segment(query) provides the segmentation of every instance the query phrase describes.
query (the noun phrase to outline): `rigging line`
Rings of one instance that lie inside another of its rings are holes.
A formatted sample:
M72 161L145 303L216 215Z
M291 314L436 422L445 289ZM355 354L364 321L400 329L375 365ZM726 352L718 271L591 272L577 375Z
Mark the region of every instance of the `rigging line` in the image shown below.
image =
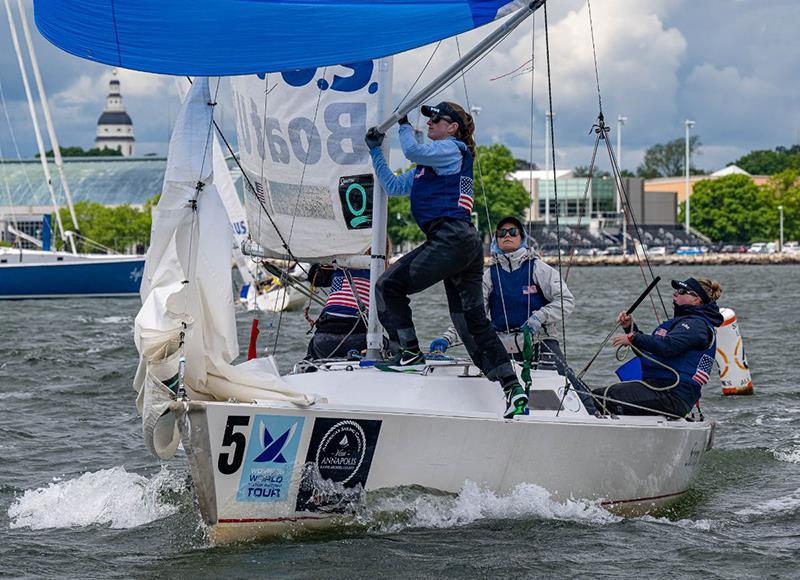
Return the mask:
M603 114L601 94L597 60L597 55L591 6L591 0L587 0L588 12L593 54L594 62L594 68L597 92L599 109L600 116Z
M302 196L302 192L306 171L308 164L308 158L311 148L311 139L309 136L309 148L304 157L303 161L303 165L297 192L297 198L293 212L288 239L288 243L290 244L293 236L293 232L300 200ZM273 356L276 351L282 322L283 310L278 313L278 323L273 344ZM316 126L323 90L319 88L312 122L312 126ZM324 78L327 72L327 66L322 71L322 78ZM265 120L264 125L266 125L266 109L265 112Z
M19 228L15 213L13 210L13 201L11 196L11 192L7 171L3 167L3 179L5 187L5 192L8 202L9 212L15 232L16 244L21 250L21 239L19 233ZM4 166L6 164L1 145L0 148L0 166Z
M627 219L629 214L641 248L643 246L643 242L641 233L637 221L630 208L628 193L623 182L618 164L609 140L606 138L606 145L611 163L613 174L617 184L618 190L622 195L624 203L623 212L623 219ZM652 280L655 276L652 265L646 252L643 250L643 256ZM660 301L666 318L670 318L662 295L659 288L656 286L656 292ZM638 252L634 246L634 252L643 275L646 284L648 283ZM650 298L657 320L660 318L654 300L651 295Z
M531 190L528 193L529 201L527 225L527 244L530 248L531 240L531 225L533 217L533 165L534 149L535 107L534 95L535 85L535 12L531 19L531 59L528 61L531 65L530 70L531 74L530 91L530 122L529 145L529 186ZM533 261L529 259L528 285L530 285L533 279ZM526 313L530 314L532 295L529 290L527 309Z
M491 236L494 236L492 223L485 188L480 158L476 144L475 155L475 164L477 168L480 181L481 191L488 229ZM502 282L500 274L500 267L499 260L494 260L493 267L497 268L497 277L502 308L506 325L506 332L511 332L507 314L507 309L505 303L505 299L502 288ZM462 70L460 77L461 77L463 84L468 115L471 107L466 80L466 70ZM458 36L454 36L455 41L459 58L462 58ZM475 125L473 118L473 139L474 141ZM474 200L474 180L473 182L473 202ZM509 261L509 269L511 268L510 259ZM479 228L478 235L480 236ZM457 76L454 81L459 77Z
M254 198L256 198L275 231L280 241L287 253L293 260L297 261L276 223L264 204L255 194L255 188L242 165L238 157L216 121L212 119L213 125L219 136L222 140L241 173L246 185L245 192L248 187ZM190 84L192 83L191 77L188 77ZM305 272L305 270L301 265L301 269Z
M490 82L503 79L509 76L513 75L519 71L523 74L526 74L527 72L531 72L533 65L533 57L525 62L514 69L508 72L498 76L489 79ZM529 64L532 66L528 69L521 71L521 70Z
M194 240L196 231L198 226L197 210L197 204L199 196L205 185L202 181L206 160L208 155L208 151L211 147L211 140L214 128L213 115L219 90L221 83L221 78L217 76L217 85L211 101L206 104L211 108L211 122L208 127L206 135L205 143L194 194L189 203L192 211L192 219L190 229L188 251L188 259L189 269L186 273L186 278L183 282L184 285L189 285L194 278L193 265ZM189 297L187 291L184 294L184 314L187 314ZM184 342L182 335L181 340L182 347Z
M485 58L504 40L514 31L512 29L505 32L502 36L498 37L492 45L478 58L469 66L464 68L461 73L463 75L473 68ZM432 94L429 98L432 100L455 83L458 79L460 75L455 75L452 79Z
M564 362L568 367L568 359L566 335L566 321L563 296L564 284L564 278L562 272L562 261L560 241L561 240L560 217L560 210L558 196L554 132L554 116L551 116L549 129L550 135L553 181L556 226L558 261L559 285L561 296L560 304L562 328L562 338L563 346ZM552 80L550 60L549 31L547 3L544 3L544 12L545 50L546 55L547 71L548 106L550 111L554 112L552 94ZM569 388L569 384L565 376L565 392Z
M570 252L569 260L564 278L567 280L574 261L576 246L583 215L581 208L585 206L589 191L591 187L595 165L596 157L600 139L604 139L604 131L595 128L596 136L589 168L589 174L587 177L582 203L578 205L578 219L573 237L573 243ZM589 209L589 218L591 221L591 206Z
M418 76L406 93L400 100L397 106L394 110L396 111L400 108L411 93L427 69L442 43L441 39L437 44Z

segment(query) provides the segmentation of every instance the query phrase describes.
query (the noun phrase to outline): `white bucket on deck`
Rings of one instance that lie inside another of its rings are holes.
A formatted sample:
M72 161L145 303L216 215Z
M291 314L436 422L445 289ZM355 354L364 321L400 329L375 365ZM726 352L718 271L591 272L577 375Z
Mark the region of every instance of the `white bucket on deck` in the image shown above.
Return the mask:
M751 375L737 321L735 312L729 308L721 308L720 311L724 318L724 322L717 330L717 342L716 361L719 368L723 395L752 395L753 389Z

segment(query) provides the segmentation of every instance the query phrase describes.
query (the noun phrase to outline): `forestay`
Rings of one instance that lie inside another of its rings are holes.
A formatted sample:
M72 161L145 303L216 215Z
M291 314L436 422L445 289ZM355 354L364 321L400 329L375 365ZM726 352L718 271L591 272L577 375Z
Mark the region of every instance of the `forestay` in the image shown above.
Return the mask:
M391 92L391 58L351 64L264 75L237 77L232 80L241 162L247 178L245 201L251 237L259 243L268 256L286 257L285 241L295 258L309 260L364 253L371 243L373 176L369 153L363 138L368 128L379 123L378 110L387 110ZM269 213L275 225L267 219L265 212Z
M524 5L520 0L172 0L115 1L111 0L35 0L36 23L43 36L58 47L79 57L120 67L164 74L209 76L254 74L364 61L398 53L465 32L488 23Z

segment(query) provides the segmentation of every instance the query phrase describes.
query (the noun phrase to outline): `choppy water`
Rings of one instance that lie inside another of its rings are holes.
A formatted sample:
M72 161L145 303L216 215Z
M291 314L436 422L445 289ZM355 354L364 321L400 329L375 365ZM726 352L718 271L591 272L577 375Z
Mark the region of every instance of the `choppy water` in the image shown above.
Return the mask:
M735 308L746 341L756 393L755 397L723 398L716 383L704 391L704 411L719 422L716 447L707 457L693 492L667 517L619 518L588 502L554 503L540 487L523 485L501 498L468 481L456 497L405 488L372 494L356 523L320 535L222 547L209 546L193 503L189 470L183 457L161 465L143 449L131 382L137 359L131 336L137 299L0 302L0 575L12 577L260 577L415 578L468 577L636 577L800 577L800 389L791 362L796 358L800 302L800 267L712 267L703 273L719 280L727 291L720 303ZM633 301L642 285L638 267L573 269L569 282L579 305L568 326L568 354L573 366L581 366L613 324L614 315ZM288 313L282 318L277 356L286 368L305 352L305 324L300 313ZM414 300L421 337L432 338L446 323L443 292L436 290ZM596 385L609 379L613 361L609 348L589 375ZM659 270L665 278L701 274L683 266ZM278 320L264 315L262 326L272 324L260 344L271 346ZM245 344L251 317L239 312L241 343ZM647 303L637 313L646 326L655 318Z

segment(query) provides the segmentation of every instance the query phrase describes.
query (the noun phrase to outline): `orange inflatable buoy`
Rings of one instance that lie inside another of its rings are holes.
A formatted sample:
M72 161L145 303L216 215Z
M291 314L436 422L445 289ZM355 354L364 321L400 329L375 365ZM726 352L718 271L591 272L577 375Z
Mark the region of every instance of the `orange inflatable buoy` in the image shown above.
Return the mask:
M720 311L724 318L722 325L717 330L717 340L716 361L718 366L723 395L753 395L752 379L735 313L731 308L721 308Z

